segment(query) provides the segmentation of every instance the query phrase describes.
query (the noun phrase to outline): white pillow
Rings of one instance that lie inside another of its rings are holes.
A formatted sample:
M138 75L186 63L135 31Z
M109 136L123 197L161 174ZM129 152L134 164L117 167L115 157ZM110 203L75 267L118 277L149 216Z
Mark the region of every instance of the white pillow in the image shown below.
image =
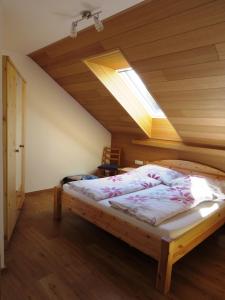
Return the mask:
M171 181L177 178L182 177L185 175L181 173L171 169L153 164L148 164L131 171L132 173L136 173L140 175L149 177L161 181L163 184L168 185L169 185Z

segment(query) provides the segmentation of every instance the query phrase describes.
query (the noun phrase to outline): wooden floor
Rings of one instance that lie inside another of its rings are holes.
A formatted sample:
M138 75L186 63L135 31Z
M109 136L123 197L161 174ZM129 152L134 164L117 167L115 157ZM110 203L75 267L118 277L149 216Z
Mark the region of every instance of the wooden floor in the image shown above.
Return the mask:
M52 222L52 196L51 192L42 192L44 193L29 196L26 200L23 211L11 243L6 255L7 268L2 277L2 300L45 300L49 299L66 300L80 299L85 300L146 300L177 299L186 300L225 299L225 255L224 228L198 247L175 265L172 280L172 289L170 294L166 297L159 294L154 288L154 284L157 266L154 260L131 248L126 244L67 211L61 223Z

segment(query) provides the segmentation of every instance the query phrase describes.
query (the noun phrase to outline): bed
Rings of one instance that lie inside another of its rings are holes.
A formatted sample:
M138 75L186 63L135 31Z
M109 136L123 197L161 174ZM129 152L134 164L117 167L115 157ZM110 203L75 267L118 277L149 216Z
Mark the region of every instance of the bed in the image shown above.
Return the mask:
M158 261L158 268L156 280L156 288L161 292L165 294L169 291L171 283L171 277L173 264L208 237L225 223L225 200L218 203L215 210L215 204L209 201L201 203L192 209L175 216L156 226L150 225L110 206L110 199L103 199L100 201L94 201L90 195L85 195L79 191L72 191L67 184L62 187L60 186L55 187L54 198L54 217L57 221L61 219L61 207L64 202L73 212L117 237L146 254L152 257ZM200 164L191 162L176 160L164 160L154 162L155 165L166 167L184 174L188 174L204 176L218 180L225 184L225 173L219 170Z

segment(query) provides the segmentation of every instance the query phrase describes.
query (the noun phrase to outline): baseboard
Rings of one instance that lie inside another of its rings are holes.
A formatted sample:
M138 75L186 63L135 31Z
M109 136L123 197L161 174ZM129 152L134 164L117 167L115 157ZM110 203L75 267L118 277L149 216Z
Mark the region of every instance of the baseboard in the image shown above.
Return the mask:
M30 192L25 193L25 196L37 195L45 192L53 192L54 188L48 188L50 189L45 189L36 191Z

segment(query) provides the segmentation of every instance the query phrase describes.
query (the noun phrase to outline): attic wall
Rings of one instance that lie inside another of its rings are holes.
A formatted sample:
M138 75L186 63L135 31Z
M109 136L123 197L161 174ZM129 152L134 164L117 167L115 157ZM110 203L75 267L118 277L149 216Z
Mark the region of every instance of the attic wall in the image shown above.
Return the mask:
M38 65L27 56L6 51L26 81L26 107L25 154L25 192L31 192L51 188L58 184L63 177L74 174L87 174L92 173L101 162L103 147L111 145L111 134L82 107L47 75Z
M148 88L160 105L184 142L205 144L225 147L225 17L225 0L153 0L113 17L104 22L105 30L99 33L92 27L78 34L78 38L74 40L68 37L31 54L32 58L111 132L142 134L139 128L98 80L94 76L81 61L83 58L101 53L104 51L119 48L133 67L139 74L145 82Z

